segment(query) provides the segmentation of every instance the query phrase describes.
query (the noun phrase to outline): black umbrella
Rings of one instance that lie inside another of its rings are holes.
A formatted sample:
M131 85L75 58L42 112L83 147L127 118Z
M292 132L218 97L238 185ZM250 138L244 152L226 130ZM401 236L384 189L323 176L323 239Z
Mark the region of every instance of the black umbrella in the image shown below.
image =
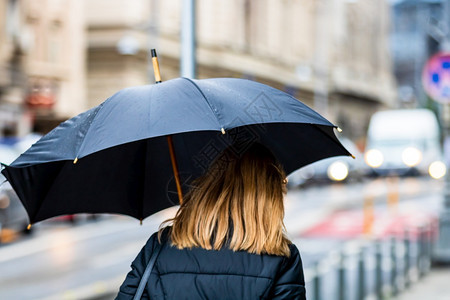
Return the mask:
M81 213L120 213L142 219L160 210L178 204L174 174L171 165L177 162L181 185L185 188L189 181L202 173L212 160L228 145L238 145L235 151L241 151L251 143L257 141L267 146L277 157L288 173L315 161L332 156L350 154L335 137L333 125L317 113L288 94L263 84L243 79L223 78L196 80L178 78L158 84L128 88L118 92L101 104L61 124L41 139L2 171L17 193L28 213L31 224L58 215ZM172 138L173 152L177 157L171 159L167 136Z

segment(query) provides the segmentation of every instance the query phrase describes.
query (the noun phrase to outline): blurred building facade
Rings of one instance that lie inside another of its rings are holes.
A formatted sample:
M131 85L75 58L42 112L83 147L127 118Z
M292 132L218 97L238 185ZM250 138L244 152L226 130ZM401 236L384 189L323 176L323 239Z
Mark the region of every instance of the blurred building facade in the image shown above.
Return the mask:
M383 107L393 107L396 101L396 90L388 44L389 40L390 13L388 1L322 0L283 1L271 0L242 0L216 1L196 0L197 77L237 77L253 79L286 91L323 114L342 128L348 137L355 139L364 138L368 119L373 112ZM37 128L49 129L61 121L101 102L121 88L154 82L153 71L148 56L149 48L156 48L160 59L161 73L164 81L179 76L180 44L182 1L176 0L84 0L0 0L0 127L11 126L18 134L34 123Z
M85 102L85 31L82 1L72 0L0 0L0 135L5 133L20 136L34 130L44 132L48 131L62 121L84 110L87 106Z
M151 20L155 11L151 11L151 0L136 0L131 2L126 0L85 0L85 19L87 26L87 89L89 106L94 106L99 104L118 90L126 87L151 83L147 75L148 71L147 56L148 55ZM156 39L156 35L151 37L152 42Z
M381 108L394 106L396 101L396 88L393 76L389 46L390 6L386 1L314 0L293 1L259 0L207 1L196 0L197 78L214 77L239 77L253 79L286 91L322 113L340 126L348 136L358 140L365 136L368 120L372 113ZM179 77L181 16L182 0L138 0L131 2L124 0L90 0L85 2L88 31L88 97L90 107L98 104L120 88L153 82L153 72L148 61L148 49L157 48L163 80Z

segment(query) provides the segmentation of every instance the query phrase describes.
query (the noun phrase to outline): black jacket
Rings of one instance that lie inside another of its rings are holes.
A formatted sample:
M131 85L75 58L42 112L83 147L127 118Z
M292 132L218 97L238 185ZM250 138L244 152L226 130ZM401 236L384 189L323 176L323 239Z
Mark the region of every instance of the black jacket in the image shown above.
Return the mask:
M287 257L268 255L257 255L242 251L235 252L226 248L217 251L198 248L180 250L165 242L151 274L145 290L142 299L161 299L271 299L306 299L302 264L299 252L295 245L290 245L291 255ZM132 299L157 241L157 232L150 237L150 238L131 265L132 270L128 274L120 289L117 299Z

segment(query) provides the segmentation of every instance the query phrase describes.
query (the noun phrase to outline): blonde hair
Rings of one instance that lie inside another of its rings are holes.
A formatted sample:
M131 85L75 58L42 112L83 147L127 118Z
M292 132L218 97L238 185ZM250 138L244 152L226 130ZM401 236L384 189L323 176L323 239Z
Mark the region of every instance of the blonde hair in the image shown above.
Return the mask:
M284 208L283 197L286 192L284 171L271 152L265 146L255 142L242 153L233 146L226 149L211 165L205 174L196 180L173 219L166 220L160 227L160 236L165 224L172 223L170 230L171 243L179 249L197 247L218 250L225 246L235 251L243 250L251 253L290 256L289 241L286 236L283 220L284 216Z

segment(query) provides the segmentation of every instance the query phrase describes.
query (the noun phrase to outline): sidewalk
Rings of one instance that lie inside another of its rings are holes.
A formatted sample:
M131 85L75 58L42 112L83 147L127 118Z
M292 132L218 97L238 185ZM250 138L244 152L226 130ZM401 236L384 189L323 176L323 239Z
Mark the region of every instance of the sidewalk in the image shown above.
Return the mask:
M402 291L396 299L399 300L421 300L425 299L436 300L450 300L450 265L445 266L435 267L427 274L421 279L413 284L406 290Z

